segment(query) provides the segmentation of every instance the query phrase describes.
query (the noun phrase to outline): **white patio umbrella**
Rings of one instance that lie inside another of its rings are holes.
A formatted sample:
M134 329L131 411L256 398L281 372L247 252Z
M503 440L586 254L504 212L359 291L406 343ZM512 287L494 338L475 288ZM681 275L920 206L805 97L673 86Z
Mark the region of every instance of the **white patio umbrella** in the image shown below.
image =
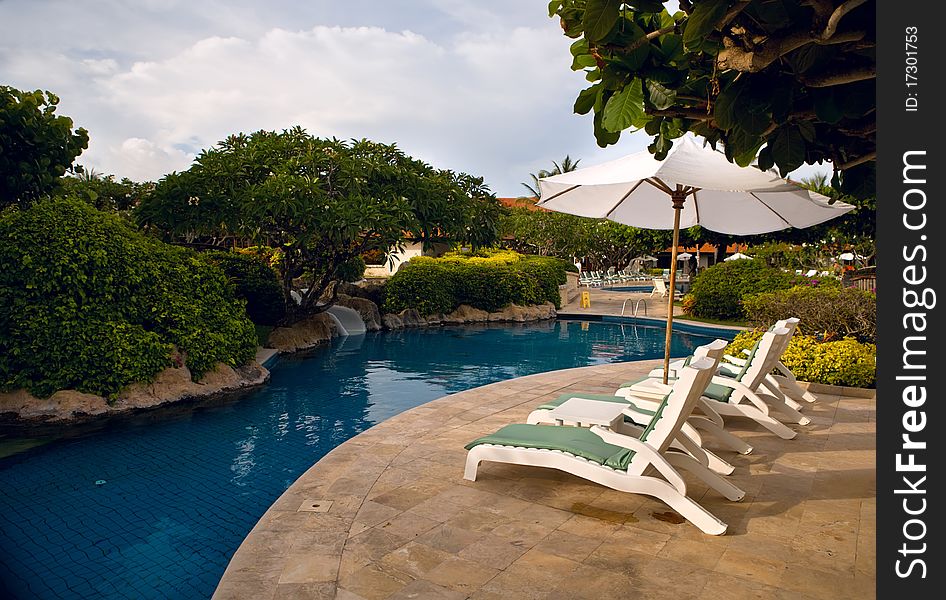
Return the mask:
M717 232L736 235L760 234L790 227L805 228L844 214L855 207L841 202L829 204L829 198L807 190L781 178L773 171L762 171L756 168L742 168L728 161L723 154L702 145L689 135L675 141L665 160L659 161L646 150L604 163L545 178L539 180L540 199L538 206L551 210L593 218L605 218L636 227L673 230L672 252L669 289L675 289L679 228L698 225ZM667 382L673 315L673 292L668 297L668 312L665 343L664 382Z
M737 252L722 260L727 261L742 260L747 259L751 259L752 257L746 255L739 252Z
M684 252L677 255L677 260L687 260L691 258L692 256L693 255L687 252Z

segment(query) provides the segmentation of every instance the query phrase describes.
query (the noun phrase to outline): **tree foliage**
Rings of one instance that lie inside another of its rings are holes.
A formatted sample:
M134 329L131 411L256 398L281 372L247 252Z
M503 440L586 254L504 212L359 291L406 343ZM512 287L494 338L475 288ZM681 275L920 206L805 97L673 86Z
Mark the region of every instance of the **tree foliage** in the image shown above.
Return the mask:
M346 141L316 138L298 127L280 132L259 131L249 135L233 135L201 153L188 171L169 174L157 183L154 193L144 200L135 215L141 224L157 230L171 239L219 244L237 239L277 248L281 251L282 281L287 293L295 279L302 278L303 297L300 309L293 306L289 319L325 308L316 302L338 275L339 266L366 252L400 246L407 238L427 242L447 239L482 246L495 242L500 206L481 178L434 168L408 156L394 146L364 140Z
M543 178L569 172L576 170L581 159L573 160L567 154L561 163L553 161L553 168L550 170L541 170L537 173L530 174L531 183L521 183L530 193L530 197L539 198L540 194L539 187L539 180Z
M59 180L72 166L74 159L87 147L89 138L86 130L82 128L74 130L72 118L55 114L59 99L55 94L38 90L31 92L24 92L8 86L0 86L0 208L17 203L24 206L48 194L58 187Z
M573 109L580 114L594 113L594 133L600 147L616 143L622 131L642 129L654 139L648 149L662 160L674 140L688 131L706 138L713 146L722 141L728 159L744 167L756 160L763 170L776 165L784 175L805 163L834 162L835 180L848 193L865 197L873 188L875 145L875 2L871 0L679 0L681 10L671 16L660 0L615 1L611 0L551 0L548 15L559 17L565 35L576 40L571 47L573 70L583 70L592 85L579 93Z
M611 221L586 218L552 211L537 211L513 207L502 220L502 232L507 245L520 252L557 257L570 260L575 257L583 260L584 267L592 270L605 269L610 267L623 268L636 256L661 250L667 247L671 242L670 232L636 228Z
M57 195L72 196L85 200L97 209L109 212L119 212L126 213L138 205L143 197L152 191L154 187L154 182L139 183L126 178L117 181L114 175L104 175L91 168L76 165L76 175L70 175L60 178L59 187L52 192Z

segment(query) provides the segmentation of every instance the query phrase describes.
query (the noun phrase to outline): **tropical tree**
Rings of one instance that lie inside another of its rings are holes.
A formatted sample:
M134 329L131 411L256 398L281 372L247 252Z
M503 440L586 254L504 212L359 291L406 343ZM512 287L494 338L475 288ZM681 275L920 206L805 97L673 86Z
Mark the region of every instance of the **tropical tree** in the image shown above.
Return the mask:
M138 222L172 240L223 245L238 240L279 249L282 283L287 293L296 287L302 290L301 304L288 306L288 321L325 309L335 301L334 294L326 303L319 301L347 262L367 252L401 247L406 238L427 242L447 239L479 246L496 242L499 205L481 178L436 169L401 152L397 147L364 140L349 141L316 138L297 127L279 132L259 131L250 135L236 134L201 152L189 170L165 176L135 212Z
M530 174L531 179L531 183L522 183L523 186L529 190L530 197L539 198L540 194L539 189L539 179L551 176L576 170L581 159L573 160L567 154L561 163L553 162L553 170L540 170L538 173Z
M53 192L59 195L74 196L85 201L100 210L111 212L119 212L126 213L136 206L154 187L154 182L135 182L127 178L116 180L114 175L105 175L91 168L80 165L75 165L76 174L62 177L58 188Z
M745 167L756 161L762 170L777 166L784 176L804 163L833 162L835 185L846 193L863 197L873 193L875 152L875 1L871 0L679 0L680 11L670 15L661 0L551 0L548 15L559 17L565 35L576 40L571 47L573 70L584 70L591 85L579 93L573 109L580 114L594 113L593 126L598 144L603 147L617 142L622 131L642 129L654 139L648 149L662 159L672 146L672 140L689 131L706 138L713 146L722 141L727 158Z
M0 208L13 204L18 204L24 207L36 200L48 195L58 187L60 178L71 168L74 160L87 147L89 139L87 131L83 128L73 129L72 118L55 114L59 99L55 94L45 91L24 92L8 86L0 86Z

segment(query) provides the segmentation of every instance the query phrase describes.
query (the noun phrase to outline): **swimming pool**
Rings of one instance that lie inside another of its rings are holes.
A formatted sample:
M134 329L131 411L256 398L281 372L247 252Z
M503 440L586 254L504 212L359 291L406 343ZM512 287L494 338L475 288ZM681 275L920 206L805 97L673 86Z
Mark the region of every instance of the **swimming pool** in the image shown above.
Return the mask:
M449 327L369 334L337 340L304 356L281 359L273 368L271 383L231 402L159 412L114 422L79 437L61 439L0 461L0 593L7 598L206 598L212 594L232 554L269 506L298 476L331 449L384 419L433 399L484 384L538 372L603 363L663 357L663 327L561 320L524 325ZM715 337L732 338L733 332L722 330L674 333L672 356L682 356Z

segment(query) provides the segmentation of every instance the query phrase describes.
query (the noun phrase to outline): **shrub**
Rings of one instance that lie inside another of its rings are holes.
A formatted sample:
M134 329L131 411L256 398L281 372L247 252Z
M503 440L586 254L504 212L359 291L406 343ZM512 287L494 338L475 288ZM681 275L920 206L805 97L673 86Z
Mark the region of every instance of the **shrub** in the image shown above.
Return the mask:
M795 287L790 289L752 295L744 297L743 304L750 325L758 327L768 326L781 318L798 317L803 331L809 334L816 334L825 340L851 337L873 344L876 340L876 296L870 292L850 288L820 287Z
M696 300L694 294L689 294L684 295L681 301L681 306L683 313L688 315L693 314L693 308Z
M447 264L423 257L417 257L401 265L396 274L389 279L384 289L384 301L382 307L384 312L399 312L408 308L414 308L424 315L450 312L455 308L454 299L454 284L452 274Z
M794 276L771 267L758 260L740 260L719 263L701 271L694 279L690 291L694 298L691 314L701 317L735 320L745 318L741 300L746 295L791 287Z
M282 286L275 272L261 256L247 253L218 251L212 251L200 255L211 263L221 268L235 288L236 296L246 301L246 310L253 323L260 325L277 325L286 315L286 302Z
M8 211L0 215L0 389L25 388L41 398L64 388L113 397L131 382L148 381L170 364L175 345L196 380L220 361L235 367L253 358L256 346L254 328L224 273L189 250L169 246L132 230L118 216L101 213L78 199L43 200L22 211Z
M364 260L361 256L356 256L340 264L337 269L336 274L337 278L343 282L355 282L363 279L366 268L366 264Z
M876 345L849 339L821 342L815 337L796 333L793 337L781 359L799 380L832 385L872 388L876 383ZM764 334L763 330L740 333L727 348L727 353L740 357L742 349L750 348Z
M491 312L497 311L513 303L523 305L551 302L558 308L560 304L559 285L565 283L566 262L555 258L520 255L510 251L494 251L485 256L451 253L442 258L417 257L401 267L385 286L383 308L384 312L398 312L407 308L416 308L421 314L448 313L463 304Z

